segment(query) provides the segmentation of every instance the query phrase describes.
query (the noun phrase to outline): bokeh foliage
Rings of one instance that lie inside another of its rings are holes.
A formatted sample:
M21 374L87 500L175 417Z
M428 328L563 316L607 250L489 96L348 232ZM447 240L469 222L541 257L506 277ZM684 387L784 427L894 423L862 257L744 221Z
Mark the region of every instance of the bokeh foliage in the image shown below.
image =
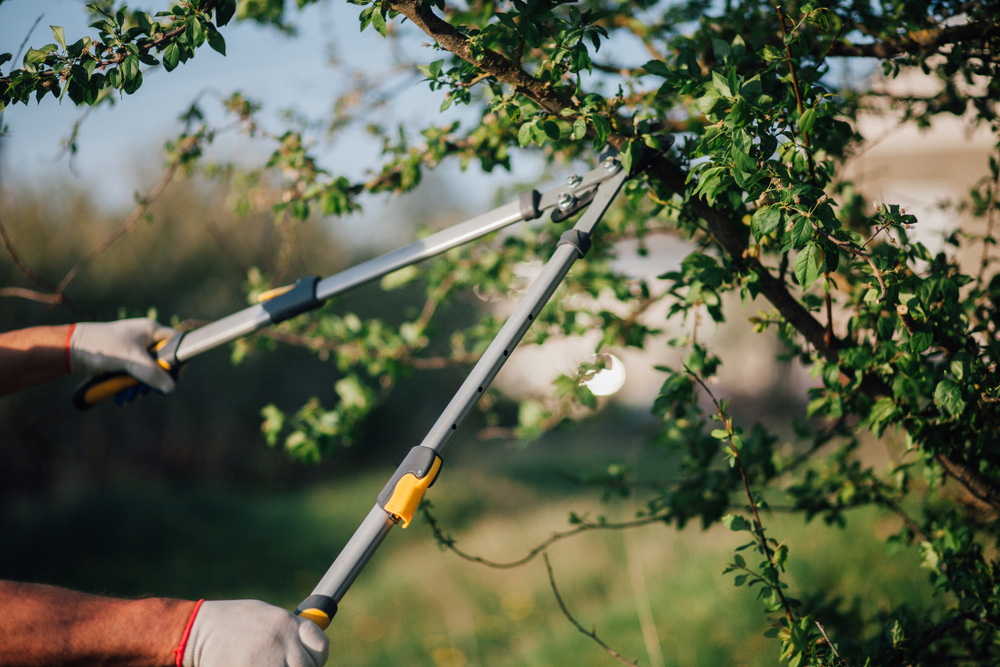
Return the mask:
M198 147L215 136L192 109L190 130L174 144L174 158L192 172L227 180L242 203L266 189L275 222L288 228L317 215L348 215L371 193L411 191L426 171L447 162L510 170L513 156L530 152L552 165L593 160L594 149L608 144L641 169L594 246L529 335L528 345L601 328L600 349L648 347L659 327L640 318L654 301L667 301L673 322L689 323L691 334L668 341L685 355L683 367L663 368L664 384L650 408L662 426L652 440L679 463L684 476L654 489L636 488L617 466L604 479L614 492L643 494L643 517L676 525L722 523L748 537L731 559L735 582L757 590L787 664L925 664L980 660L995 653L1000 631L1000 587L996 543L1000 490L998 470L997 275L992 255L1000 161L992 157L961 209L985 222L982 231L956 230L935 253L907 233L919 221L893 202L864 206L864 183L845 180L840 165L864 144L857 117L878 102L897 108L903 122L926 128L940 115L958 115L997 134L997 2L816 0L809 2L616 2L357 0L361 29L397 40L434 40L434 55L412 66L441 97L441 110L463 104L474 120L426 126L418 134L372 126L385 145L381 172L367 179L322 167L297 129L265 133L254 121L258 105L234 91L226 108L260 140L273 142L271 157L255 171L200 163ZM418 280L424 303L396 321L364 318L335 308L284 326L285 334L328 358L341 373L333 406L316 398L289 415L273 406L264 409L266 437L298 457L314 459L351 442L366 418L414 367L469 363L500 325L490 318L450 334L447 345L432 345L436 311L473 290L499 296L515 279L512 266L546 256L558 232L542 226L457 252L385 285L388 289ZM141 65L179 69L205 45L224 53L225 25L235 17L293 30L297 8L278 0L177 2L153 17L112 2L96 3L90 37L53 27L53 43L33 48L0 75L0 106L53 95L84 106L143 85ZM841 619L817 592L793 590L785 573L793 554L765 528L766 508L777 499L836 528L856 506L873 506L899 519L889 542L919 552L939 595L920 609L888 608L861 618ZM735 421L724 398L713 397L705 384L722 361L694 332L696 321L739 318L725 307L729 295L769 306L746 329L777 331L787 358L808 367L816 382L780 431ZM654 280L630 279L611 268L613 242L667 233L687 240L696 251ZM562 378L548 399L522 403L512 429L531 437L573 419L594 402L573 378ZM840 86L835 71L853 58L878 64L887 80L918 71L937 85L933 95L901 97ZM874 437L887 439L896 457L888 468L868 464L857 452ZM640 44L646 62L610 60L603 45ZM253 274L251 294L286 277L280 271ZM959 253L977 252L982 260L970 270L959 264ZM665 132L679 138L665 153Z

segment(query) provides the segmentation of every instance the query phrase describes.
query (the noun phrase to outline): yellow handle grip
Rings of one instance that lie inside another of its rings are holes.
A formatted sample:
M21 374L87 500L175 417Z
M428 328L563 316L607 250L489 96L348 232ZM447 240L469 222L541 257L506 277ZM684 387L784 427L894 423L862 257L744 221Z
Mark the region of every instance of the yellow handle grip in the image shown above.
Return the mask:
M115 372L92 377L80 384L74 392L72 399L73 406L80 410L87 410L100 402L113 397L126 390L141 386L141 382L128 374L123 372ZM157 363L166 371L176 377L180 366L173 366L166 359L158 358ZM173 339L169 338L157 342L151 349L151 354L161 349Z
M337 604L335 600L327 595L317 594L314 593L299 604L294 613L313 622L324 630L329 626L331 621L337 610Z
M115 373L92 377L77 387L72 398L73 405L79 410L86 410L100 402L113 397L121 392L141 384L138 380L125 373Z

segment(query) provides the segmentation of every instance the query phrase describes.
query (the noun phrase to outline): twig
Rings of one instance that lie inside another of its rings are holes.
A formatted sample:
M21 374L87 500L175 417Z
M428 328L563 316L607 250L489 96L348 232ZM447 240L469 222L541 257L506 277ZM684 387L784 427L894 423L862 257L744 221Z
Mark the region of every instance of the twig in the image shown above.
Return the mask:
M710 389L700 377L685 366L685 370L690 374L709 396L729 434L729 438L733 453L735 462L741 476L745 491L754 519L754 526L760 540L761 547L768 562L777 575L778 567L774 560L773 553L768 545L762 521L759 515L757 504L754 499L738 448L732 443L733 435L731 420L727 418L719 402ZM779 585L775 585L774 589L780 599L789 623L794 623L794 616L790 605Z
M71 268L63 278L56 289L56 294L62 294L71 281L88 265L133 228L140 218L163 192L172 180L183 159L192 151L198 140L194 137L189 137L186 145L165 171L160 180L148 194L139 203L125 221L102 242L94 248Z
M6 229L0 221L0 241L17 268L27 279L45 291L39 291L15 287L0 289L0 297L22 298L47 304L51 306L62 305L80 316L87 316L85 312L66 298L64 294L57 292L52 284L36 274L26 265L17 252L7 233Z
M468 554L457 548L452 538L444 534L434 517L429 512L426 506L421 506L421 511L431 528L437 540L442 547L446 548L465 560L497 569L513 569L524 565L546 550L550 546L556 542L592 530L617 530L638 527L664 521L668 518L668 514L658 514L631 521L615 523L584 523L572 530L556 533L529 551L527 555L517 560L503 563Z
M827 634L824 626L817 621L814 620L814 623L817 627L838 660L843 660L838 651L835 645L832 641Z
M987 203L988 209L986 222L987 226L983 239L983 249L979 271L977 277L977 283L982 286L985 273L990 261L990 240L993 236L998 192L1000 188L1000 170L997 177L991 184L989 198Z
M55 289L53 285L47 281L33 273L27 265L22 260L13 245L1 220L0 222L0 241L17 268L27 279L38 286L51 291Z
M793 63L790 43L786 41L785 45L786 61L788 65L798 112L801 117L804 112L804 105L798 79L796 69ZM815 184L815 166L811 150L811 141L809 132L803 130L803 143L806 149L810 180ZM783 38L787 38L787 30L785 24L785 15L777 1L775 7L779 21Z
M887 297L887 288L882 271L876 265L874 261L864 250L879 234L891 225L887 223L881 225L863 245L858 248L851 242L837 239L814 220L811 215L798 209L794 209L809 220L815 230L824 236L827 240L851 254L866 261L869 265L879 284L880 288L879 303L884 302ZM827 292L828 304L827 310L828 316L828 324L827 335L829 339L828 344L833 341L831 304L829 302L829 292Z
M545 563L550 584L556 599L563 613L570 622L582 633L594 641L613 657L623 664L638 667L637 663L629 661L622 656L614 649L598 638L595 632L586 630L571 614L565 604L557 588L552 569L547 553L542 555Z

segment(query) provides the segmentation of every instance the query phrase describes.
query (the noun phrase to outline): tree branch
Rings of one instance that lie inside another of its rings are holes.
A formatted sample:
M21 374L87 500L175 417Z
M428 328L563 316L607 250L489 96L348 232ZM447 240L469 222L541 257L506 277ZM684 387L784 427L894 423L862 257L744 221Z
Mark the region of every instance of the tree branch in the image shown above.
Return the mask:
M938 51L941 47L970 40L985 40L990 34L990 26L983 21L912 32L896 37L882 37L873 43L857 44L842 40L834 42L830 46L828 56L889 59L902 55L928 54Z
M668 513L652 515L631 521L612 523L605 522L593 523L582 523L574 529L554 534L533 548L523 557L514 561L504 562L493 561L479 556L473 556L455 547L455 540L442 531L436 519L430 512L426 504L422 504L420 510L427 521L439 544L454 553L462 559L496 569L512 569L523 566L545 551L548 547L557 542L593 530L618 530L638 527L666 521L669 517Z
M402 14L436 41L440 46L514 89L514 91L525 95L556 116L564 109L569 108L569 100L549 86L539 81L522 69L519 65L493 50L484 49L480 58L473 57L469 39L452 25L435 14L429 5L419 0L389 0L388 4L390 8Z
M623 657L614 649L598 638L595 632L586 630L571 614L565 604L557 588L548 555L543 555L550 584L556 599L563 613L570 622L582 633L594 641L613 657L617 659L620 663L634 667L638 667L637 663L629 661Z

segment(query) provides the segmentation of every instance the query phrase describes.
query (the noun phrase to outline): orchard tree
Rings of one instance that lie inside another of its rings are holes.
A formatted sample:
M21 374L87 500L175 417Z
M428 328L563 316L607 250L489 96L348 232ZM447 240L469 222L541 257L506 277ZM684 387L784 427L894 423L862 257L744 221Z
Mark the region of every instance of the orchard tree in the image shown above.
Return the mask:
M600 327L600 350L668 345L681 351L684 364L662 369L664 382L650 409L661 426L652 441L684 475L654 490L631 488L629 475L615 467L605 481L643 498L641 522L722 524L746 534L729 567L736 584L755 587L787 664L909 665L988 661L1000 643L1000 580L997 541L1000 495L998 298L1000 289L994 254L1000 157L981 165L982 179L955 208L983 221L982 232L954 231L936 253L910 237L919 221L891 200L873 209L841 167L867 140L856 121L863 110L890 109L904 122L927 128L938 116L955 115L998 135L1000 3L950 0L677 1L353 0L364 32L428 46L425 60L409 64L440 97L441 108L464 106L463 121L424 127L418 136L397 128L371 127L385 142L381 172L366 178L325 168L298 131L265 130L256 117L261 105L233 91L226 108L257 140L275 142L270 160L245 171L198 160L215 133L193 106L185 133L170 144L170 167L227 179L244 207L269 192L275 221L286 227L316 216L349 215L373 193L402 193L417 187L424 173L450 161L493 173L527 154L554 166L595 159L596 150L611 145L635 173L594 244L525 340L536 345ZM443 257L410 274L425 290L426 306L402 324L368 320L332 308L287 324L276 334L316 350L338 366L337 400L313 400L290 416L271 406L264 410L266 436L301 458L314 459L350 442L365 417L411 369L473 360L500 326L492 317L451 336L449 350L429 348L435 311L472 290L504 293L514 263L548 254L559 230L535 227ZM206 47L225 53L226 27L234 20L255 21L288 31L307 0L193 0L168 4L154 16L111 0L93 4L90 30L55 26L51 43L34 45L18 60L0 53L0 105L68 102L84 106L127 97L144 84L144 67L176 71ZM900 520L888 540L919 553L938 595L924 608L891 608L848 624L786 580L790 550L767 529L768 502L779 498L796 513L840 526L850 509L870 505ZM814 382L778 434L759 424L741 424L707 385L722 360L695 332L702 320L746 322L747 332L776 331L785 361L807 366ZM562 377L545 398L522 401L513 430L531 438L577 418L596 402L578 377ZM612 270L615 242L668 233L689 242L692 253L654 280L631 279ZM935 86L925 97L837 85L852 61L874 69L886 80L918 72ZM642 317L654 303L667 302L672 324L689 332L664 344L659 324ZM856 451L878 437L895 453L889 468L866 465ZM263 289L284 276L260 275L250 290ZM332 129L352 113L346 104L328 119ZM957 257L964 252L982 259L964 272ZM766 308L749 318L738 300ZM65 284L49 290L53 303L62 300ZM611 50L631 56L621 63L605 56Z

